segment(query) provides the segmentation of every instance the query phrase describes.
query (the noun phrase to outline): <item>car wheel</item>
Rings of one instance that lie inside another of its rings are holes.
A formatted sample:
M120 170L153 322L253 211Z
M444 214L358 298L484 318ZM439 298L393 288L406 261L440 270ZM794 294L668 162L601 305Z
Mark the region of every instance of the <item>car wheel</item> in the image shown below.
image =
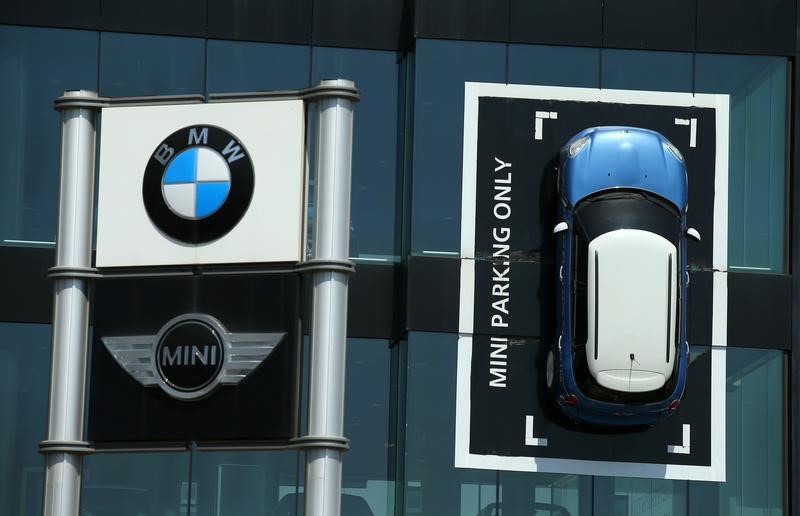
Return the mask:
M546 362L546 384L548 389L552 389L553 385L554 375L554 354L552 349L548 351Z

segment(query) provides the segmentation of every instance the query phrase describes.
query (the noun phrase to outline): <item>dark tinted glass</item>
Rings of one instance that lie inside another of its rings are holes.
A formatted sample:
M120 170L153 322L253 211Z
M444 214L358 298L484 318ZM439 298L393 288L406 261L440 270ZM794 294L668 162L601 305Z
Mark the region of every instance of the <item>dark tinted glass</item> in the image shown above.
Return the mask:
M316 84L323 79L341 78L353 80L361 93L361 100L355 105L353 139L350 252L353 257L380 260L390 259L399 254L399 222L400 218L397 157L398 113L398 79L399 69L396 52L314 47L312 59L312 83Z
M298 45L209 40L207 51L207 81L209 93L238 92L297 89L309 86L311 47Z
M101 95L110 96L174 95L182 94L202 94L205 90L205 42L201 39L193 38L114 33L101 33L99 84Z
M689 53L659 52L649 51L602 49L602 78L601 87L605 88L662 91L677 91L692 92L692 76L693 56Z
M60 153L60 115L53 108L53 100L67 89L84 89L97 90L97 59L98 33L86 31L7 26L0 26L0 138L0 245L52 245L55 239L58 198L58 181Z
M508 79L511 84L524 84L581 87L598 87L600 79L600 50L595 48L589 48L510 44L508 51Z
M501 82L506 81L506 44L429 40L417 40L416 53L412 196L411 251L415 254L442 255L457 255L460 241L461 188L464 111L464 81Z
M0 458L0 514L29 516L41 514L44 476L44 458L37 453L37 444L46 437L50 354L50 326L41 324L18 324L0 323Z
M730 94L728 210L728 258L731 269L758 272L783 272L785 268L784 238L786 213L786 204L788 129L787 115L788 97L788 59L775 57L698 54L696 58L696 92L701 93L721 93Z

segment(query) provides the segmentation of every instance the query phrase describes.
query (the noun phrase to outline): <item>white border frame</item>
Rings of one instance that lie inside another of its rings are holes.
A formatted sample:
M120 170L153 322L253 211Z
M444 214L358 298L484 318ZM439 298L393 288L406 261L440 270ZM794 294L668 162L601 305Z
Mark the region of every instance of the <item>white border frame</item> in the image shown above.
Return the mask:
M455 440L455 467L532 472L544 472L725 482L725 385L727 330L728 155L729 151L729 95L521 85L465 82L464 106L463 172L462 183L461 268ZM713 276L711 376L711 466L616 462L471 454L469 450L471 402L470 396L475 268L475 209L477 166L478 111L480 97L491 97L710 108L716 109L716 134L714 215L712 253Z

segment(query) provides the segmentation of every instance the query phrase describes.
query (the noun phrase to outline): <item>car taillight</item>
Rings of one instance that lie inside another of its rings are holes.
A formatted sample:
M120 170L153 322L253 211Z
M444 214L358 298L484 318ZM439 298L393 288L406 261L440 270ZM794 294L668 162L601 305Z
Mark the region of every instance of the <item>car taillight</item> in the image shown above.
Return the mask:
M578 404L578 399L576 395L572 394L568 394L561 396L561 401L569 405L573 405L574 406Z
M669 410L674 410L678 408L680 404L680 399L676 399L672 401L669 406Z

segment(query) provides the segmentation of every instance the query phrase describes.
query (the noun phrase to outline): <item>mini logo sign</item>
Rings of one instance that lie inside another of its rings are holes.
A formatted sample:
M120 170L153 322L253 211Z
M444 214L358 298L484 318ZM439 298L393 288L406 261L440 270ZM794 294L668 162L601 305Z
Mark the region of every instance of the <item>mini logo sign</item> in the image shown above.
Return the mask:
M222 237L235 227L249 207L254 188L254 175L252 162L246 149L236 137L224 129L210 125L196 125L182 128L174 132L157 146L149 158L143 179L142 192L145 209L153 224L165 235L180 242L190 244L203 244Z
M214 392L221 385L235 385L243 380L259 366L282 340L286 333L229 333L216 318L209 315L194 313L175 317L164 325L156 335L109 337L102 337L103 344L121 367L145 387L158 386L168 395L178 400L191 401L202 399Z
M156 366L160 377L171 387L182 392L191 392L200 390L209 385L218 375L224 359L224 346L215 328L203 320L195 319L186 319L176 323L164 332L156 346Z

